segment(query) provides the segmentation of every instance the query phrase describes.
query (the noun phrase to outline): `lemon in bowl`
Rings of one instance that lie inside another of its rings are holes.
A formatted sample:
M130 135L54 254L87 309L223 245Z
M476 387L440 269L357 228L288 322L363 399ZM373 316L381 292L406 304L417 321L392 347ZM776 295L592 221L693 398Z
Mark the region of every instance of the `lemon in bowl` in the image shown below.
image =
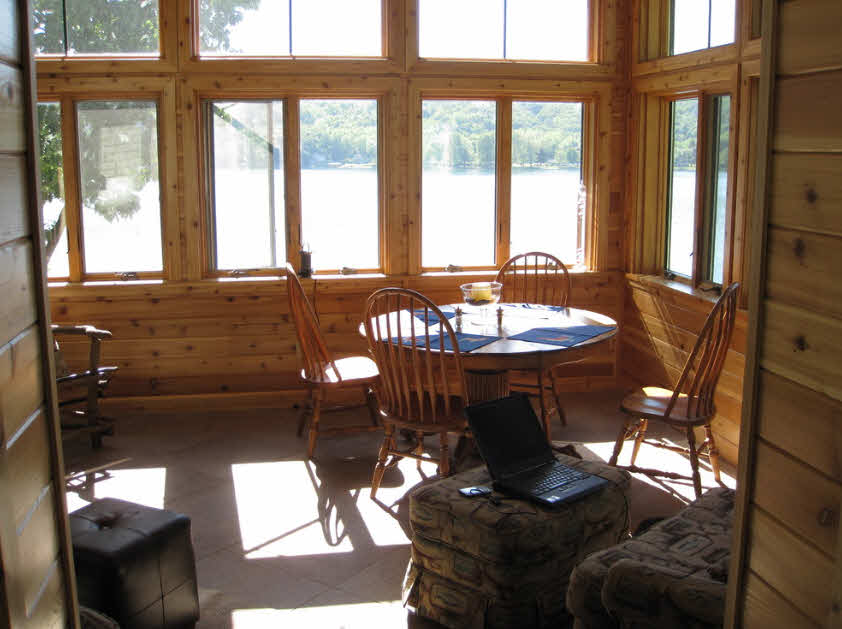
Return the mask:
M463 295L464 302L471 306L479 307L491 305L496 303L500 300L502 284L498 282L474 282L459 286Z

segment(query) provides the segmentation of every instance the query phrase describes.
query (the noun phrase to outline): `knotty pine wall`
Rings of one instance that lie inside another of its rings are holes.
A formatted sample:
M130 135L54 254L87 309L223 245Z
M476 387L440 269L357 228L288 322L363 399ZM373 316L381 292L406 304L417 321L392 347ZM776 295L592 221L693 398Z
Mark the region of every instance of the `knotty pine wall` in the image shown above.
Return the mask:
M764 39L775 43L764 53L761 128L761 213L752 238L758 245L752 260L753 279L761 288L753 297L749 335L743 432L747 435L740 454L741 465L735 552L729 580L733 626L776 628L795 627L839 627L842 620L842 572L839 505L842 500L842 293L838 282L842 264L842 80L842 4L832 0L776 0L764 5Z
M492 273L422 274L419 269L420 200L411 165L419 154L414 97L425 92L464 98L501 95L527 98L531 95L593 98L591 137L592 204L594 215L589 237L589 272L573 273L572 305L595 309L620 320L623 303L622 283L627 101L626 65L629 4L626 0L592 0L602 32L592 40L599 64L549 64L428 61L415 57L415 0L383 0L389 55L381 61L335 61L199 60L191 55L190 0L162 4L162 58L158 60L38 60L40 99L59 99L149 94L159 99L165 270L162 280L120 282L86 281L71 255L71 282L50 285L51 312L55 322L92 324L113 331L114 339L103 344L103 362L121 367L109 390L114 400L140 408L189 408L211 400L214 405L294 404L301 399L293 329L288 319L285 284L281 277L213 278L204 265L199 103L202 97L269 97L291 93L314 95L329 89L348 94L377 92L383 96L385 122L383 159L386 178L383 212L383 275L323 276L303 283L317 310L330 347L339 355L366 349L357 329L366 296L384 286L410 286L441 303L459 301L458 284L492 277ZM585 370L570 375L568 388L613 386L616 380L616 344L604 349ZM70 362L84 359L84 345L68 339L63 346Z

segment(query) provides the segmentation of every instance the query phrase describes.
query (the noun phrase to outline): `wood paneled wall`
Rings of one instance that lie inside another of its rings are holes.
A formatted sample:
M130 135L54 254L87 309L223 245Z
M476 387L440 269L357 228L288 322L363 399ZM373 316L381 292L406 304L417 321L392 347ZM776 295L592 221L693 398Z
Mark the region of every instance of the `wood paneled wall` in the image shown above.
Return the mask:
M410 95L433 91L436 95L583 98L593 103L591 132L592 212L588 257L590 272L574 273L573 304L620 316L622 305L622 280L626 121L628 0L591 0L601 30L592 41L597 64L556 64L431 61L415 57L417 6L415 0L384 0L388 58L374 61L199 59L190 53L192 0L175 0L162 11L163 56L160 60L108 61L84 59L38 60L40 99L146 93L158 98L161 123L162 169L167 183L162 194L165 270L162 282L74 282L50 285L51 314L57 323L90 323L112 331L115 338L103 345L103 361L121 367L109 391L139 407L193 405L210 398L219 403L291 403L300 400L293 332L287 317L286 294L282 277L215 279L205 266L199 125L200 98L270 97L274 95L377 92L384 99L383 170L387 174L383 207L383 275L323 276L304 283L320 315L331 349L340 354L365 348L356 328L366 295L383 286L411 286L439 301L459 301L458 284L492 274L421 274L418 267L420 231L419 174L411 170L418 147L419 114ZM574 374L568 386L607 386L615 383L616 353L600 355L585 374ZM70 361L83 358L84 347L69 341L64 344Z
M27 1L0 0L0 190L0 336L0 626L16 629L60 629L77 626L72 561L64 496L64 481L55 404L55 391L43 271L43 252L37 202L35 140L31 118L34 96L32 67L29 46Z
M761 627L838 627L842 621L842 567L840 560L840 502L842 490L842 305L838 278L842 268L842 125L839 114L842 109L842 4L832 1L766 1L764 8L764 41L775 42L764 52L759 126L761 131L758 218L753 235L752 271L759 288L752 301L748 343L749 352L741 459L737 551L730 576L732 626Z

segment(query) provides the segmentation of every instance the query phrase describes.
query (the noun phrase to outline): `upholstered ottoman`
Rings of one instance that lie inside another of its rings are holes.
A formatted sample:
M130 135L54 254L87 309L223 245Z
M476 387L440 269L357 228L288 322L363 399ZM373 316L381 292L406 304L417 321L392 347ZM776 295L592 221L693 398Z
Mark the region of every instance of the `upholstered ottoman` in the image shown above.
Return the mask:
M714 629L723 625L735 493L732 489L717 488L710 490L672 517L659 522L640 535L613 547L593 554L575 568L571 576L566 605L574 616L578 629L615 629L619 627Z
M453 629L508 629L558 626L566 617L564 599L571 569L589 553L615 544L628 533L628 505L626 495L631 480L628 473L606 465L557 454L557 458L563 463L601 476L613 482L595 493L552 510L495 492L487 496L468 498L457 493L460 487L492 484L486 467L475 468L416 490L410 497L410 520L413 532L411 558L404 584L404 603L418 614Z
M80 604L112 616L123 629L182 629L194 626L199 614L195 565L190 533L190 519L183 515L115 499L108 498L96 501L69 515Z

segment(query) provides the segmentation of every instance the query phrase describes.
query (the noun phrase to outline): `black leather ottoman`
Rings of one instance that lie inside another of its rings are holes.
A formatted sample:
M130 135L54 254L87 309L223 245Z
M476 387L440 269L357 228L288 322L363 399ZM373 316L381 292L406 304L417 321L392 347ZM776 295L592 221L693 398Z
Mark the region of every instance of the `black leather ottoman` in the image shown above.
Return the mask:
M190 520L187 516L111 498L96 501L69 515L80 604L108 614L120 624L121 629L186 629L194 626L199 616L199 610L194 557L190 534Z

